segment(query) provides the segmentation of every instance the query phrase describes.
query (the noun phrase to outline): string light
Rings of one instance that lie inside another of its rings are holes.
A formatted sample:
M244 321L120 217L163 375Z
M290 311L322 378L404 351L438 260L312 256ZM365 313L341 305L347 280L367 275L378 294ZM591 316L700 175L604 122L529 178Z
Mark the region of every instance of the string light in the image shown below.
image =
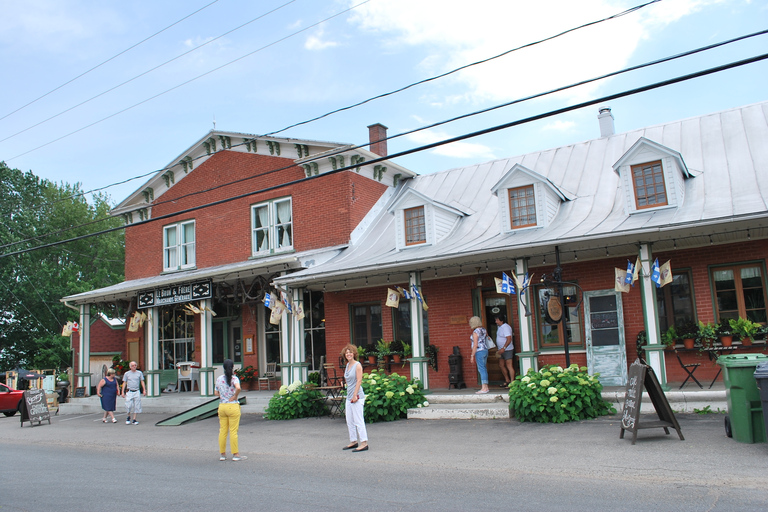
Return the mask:
M461 275L463 273L461 264L460 267L459 274Z
M435 266L434 271L434 277L437 278L438 276L437 268Z
M609 257L610 256L609 251L607 246L606 248L606 257Z
M347 286L347 282L345 279L344 283L344 287L346 290Z
M543 259L542 264L545 265L546 265L546 255L547 254L543 255Z
M365 284L367 287L368 283L368 278L366 275L365 280Z
M487 262L486 261L485 270L487 272L489 271L489 267Z
M387 283L391 282L390 281L390 274L387 274Z
M677 248L676 243L676 239L673 239L673 250L676 250Z
M711 235L709 235L709 239L710 245L713 245L713 240Z
M577 261L578 259L577 253L574 250L574 260Z
M750 231L751 230L747 229L747 239L750 240L751 240L751 236Z

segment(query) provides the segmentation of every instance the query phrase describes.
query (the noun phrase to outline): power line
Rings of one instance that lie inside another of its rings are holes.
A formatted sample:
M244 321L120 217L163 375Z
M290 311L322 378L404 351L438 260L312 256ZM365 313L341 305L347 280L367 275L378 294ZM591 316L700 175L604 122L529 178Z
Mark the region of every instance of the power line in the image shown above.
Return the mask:
M490 111L562 91L621 74L681 58L729 44L749 38L768 33L768 29L741 36L652 61L626 68L547 91L514 100L477 111L472 112L415 129L390 136L375 142L386 141L445 124ZM182 195L171 200L154 202L152 206L158 206L171 201L176 201L261 177L291 168L292 164L259 174L220 184L216 186ZM60 230L4 245L0 245L0 249L30 241L38 240L59 234L74 229L102 222L109 219L99 219L81 225L68 227ZM353 146L347 146L334 152L326 152L320 156L305 161L310 162L338 153L361 148L370 144L371 142ZM141 176L142 177L168 169L164 168ZM245 142L232 145L236 147L246 144ZM192 160L204 158L209 155L202 155ZM68 199L64 198L55 202Z
M237 27L191 49L141 73L92 97L62 111L35 124L29 126L19 131L0 140L1 143L10 139L27 131L75 109L125 85L160 68L209 44L258 20L271 14L296 1L297 0L289 0L288 2L265 13Z
M334 110L317 117L291 125L282 129L261 135L262 136L268 136L283 132L290 128L309 123L327 117L336 113L351 109L369 102L401 92L418 85L439 79L470 67L488 62L524 48L536 45L556 38L571 32L612 19L620 17L643 8L661 0L653 0L651 1L634 7L602 19L593 21L564 31L555 35L511 49L494 56L459 67L445 73L415 82L395 90L372 97L352 105ZM170 168L166 167L140 176L88 191L80 194L83 195L104 189L169 169Z
M107 116L66 134L55 139L10 158L6 161L11 161L75 134L150 101L175 90L248 57L308 30L350 11L358 7L371 1L372 0L363 0L363 1L304 28L298 30L284 37L267 44L255 50L188 80L139 102Z
M501 130L543 119L594 105L675 84L757 62L768 59L768 53L726 64L642 86L532 116L488 128L402 151L385 157L375 158L364 163L368 165L419 152ZM340 172L355 169L359 165L352 165L329 171L321 175L303 178L268 187L182 210L131 224L132 227L174 217L195 211L251 196L255 194L276 190ZM6 257L51 247L104 234L125 228L126 225L51 243L45 245L4 254L0 254L0 258Z
M215 0L210 3L193 12L159 31L133 45L95 66L69 80L48 92L0 118L0 121L14 114L56 91L75 81L105 64L126 53L174 26L219 1Z

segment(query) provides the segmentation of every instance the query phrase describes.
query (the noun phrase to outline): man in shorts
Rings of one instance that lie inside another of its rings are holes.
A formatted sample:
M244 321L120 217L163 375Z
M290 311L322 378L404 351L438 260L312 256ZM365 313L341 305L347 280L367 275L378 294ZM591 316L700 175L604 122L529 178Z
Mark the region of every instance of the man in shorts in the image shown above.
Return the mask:
M513 335L513 331L510 325L506 323L506 317L503 315L496 315L495 320L498 327L496 335L497 355L499 359L499 367L504 377L504 383L501 387L508 387L510 382L514 380L515 374L513 363L514 352Z
M137 414L142 412L141 405L141 399L142 395L146 395L146 391L143 373L137 369L137 363L134 361L130 361L130 370L123 375L122 386L122 395L124 395L126 411L128 415L126 421L126 425L138 425L139 423L136 419Z

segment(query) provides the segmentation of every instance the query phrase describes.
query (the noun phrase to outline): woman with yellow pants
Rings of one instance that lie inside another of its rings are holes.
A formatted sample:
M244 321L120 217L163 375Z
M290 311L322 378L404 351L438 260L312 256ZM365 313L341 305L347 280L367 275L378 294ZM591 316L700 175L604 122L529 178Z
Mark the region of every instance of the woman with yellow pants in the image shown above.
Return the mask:
M238 439L238 432L241 413L238 397L241 390L239 378L233 374L233 361L228 359L223 362L224 374L217 378L214 393L220 400L218 411L218 416L220 421L219 442L221 462L226 460L226 445L228 433L230 440L230 448L233 454L232 461L239 461L248 458L239 454Z

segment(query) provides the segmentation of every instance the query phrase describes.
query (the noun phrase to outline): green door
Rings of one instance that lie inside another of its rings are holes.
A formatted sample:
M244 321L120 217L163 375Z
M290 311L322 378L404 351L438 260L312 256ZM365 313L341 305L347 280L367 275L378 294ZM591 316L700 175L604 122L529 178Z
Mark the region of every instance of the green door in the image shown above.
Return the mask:
M621 294L613 290L584 292L588 370L590 374L600 373L600 381L603 386L625 386L627 381L627 370Z

